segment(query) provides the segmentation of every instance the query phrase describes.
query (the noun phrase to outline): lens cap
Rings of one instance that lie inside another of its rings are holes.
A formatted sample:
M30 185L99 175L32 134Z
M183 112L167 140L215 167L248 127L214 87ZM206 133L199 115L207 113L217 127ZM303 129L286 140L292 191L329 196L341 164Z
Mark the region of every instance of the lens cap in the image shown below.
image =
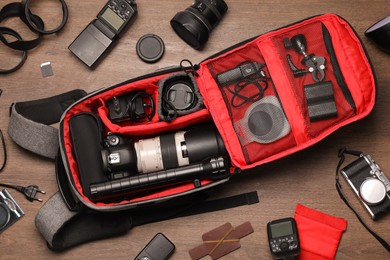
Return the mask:
M138 56L144 61L148 63L152 63L156 62L163 56L165 48L164 42L162 40L159 36L152 34L146 34L139 39L136 46L136 51Z
M195 100L195 96L194 92L191 87L184 82L178 82L178 83L171 86L167 91L167 95L166 99L178 110L184 110L188 109L194 104Z
M387 193L386 191L386 187L384 183L378 179L374 178L368 178L361 184L360 189L360 195L363 200L369 205L375 206L382 202L386 197Z

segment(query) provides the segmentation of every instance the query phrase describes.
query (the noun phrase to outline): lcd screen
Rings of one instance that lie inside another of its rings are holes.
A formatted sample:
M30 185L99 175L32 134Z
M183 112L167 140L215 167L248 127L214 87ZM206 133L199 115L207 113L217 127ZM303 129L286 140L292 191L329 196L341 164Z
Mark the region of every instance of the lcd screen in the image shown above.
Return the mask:
M292 222L283 222L281 223L273 224L271 225L271 229L272 237L274 238L291 235L293 234Z
M124 20L113 11L109 8L107 8L103 13L101 16L104 20L110 24L114 29L118 31L120 27L124 24Z

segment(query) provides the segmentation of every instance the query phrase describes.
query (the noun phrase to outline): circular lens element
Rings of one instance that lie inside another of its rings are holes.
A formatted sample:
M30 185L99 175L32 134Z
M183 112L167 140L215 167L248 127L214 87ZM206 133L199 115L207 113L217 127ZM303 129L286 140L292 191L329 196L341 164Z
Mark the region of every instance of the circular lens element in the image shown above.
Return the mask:
M385 199L386 195L386 188L383 182L375 178L369 178L363 182L360 187L360 195L363 200L369 205L376 205L380 203Z
M214 27L216 26L228 9L227 4L222 0L197 0L189 7L184 11L180 12L175 15L171 21L171 25L175 31L184 41L195 49L199 49L203 47L204 43L208 40L209 34Z
M4 229L8 223L10 219L10 212L8 208L4 203L0 202L0 231Z
M257 111L250 115L250 116L248 120L248 126L250 131L254 134L258 136L263 136L269 133L273 127L273 121L270 115L270 114L267 113L263 111ZM262 122L261 126L260 128L258 122Z
M248 109L244 118L241 123L244 133L243 133L250 142L255 141L261 143L270 143L275 141L287 135L291 131L290 126L284 114L284 112L278 100L275 96L266 96L259 101L252 104Z

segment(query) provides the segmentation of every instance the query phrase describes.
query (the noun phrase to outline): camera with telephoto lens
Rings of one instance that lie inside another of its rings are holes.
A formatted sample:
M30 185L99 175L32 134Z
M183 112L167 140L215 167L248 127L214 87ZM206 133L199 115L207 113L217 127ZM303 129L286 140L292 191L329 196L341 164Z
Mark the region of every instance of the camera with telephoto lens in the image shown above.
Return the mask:
M341 172L360 200L373 219L376 219L389 210L390 206L390 184L389 180L380 168L371 157L370 155L362 155L357 159L342 169Z
M221 137L213 125L203 125L186 131L181 131L174 133L170 133L147 139L143 139L136 141L130 138L115 134L108 135L104 143L105 148L101 151L103 166L103 170L108 174L115 172L129 171L133 176L135 172L140 174L176 168L194 163L200 162L211 157L226 156L227 152Z
M177 13L172 19L170 23L175 31L185 42L191 46L196 49L200 49L208 39L209 34L216 26L222 18L223 15L227 12L228 8L227 4L222 0L196 0L192 5L185 10Z
M97 183L93 183L89 186L90 198L93 200L100 200L125 194L160 188L169 185L173 185L184 182L192 181L196 187L202 186L200 179L220 180L227 179L230 175L230 164L227 158L227 152L221 137L213 125L203 125L189 130L166 134L147 139L143 139L136 141L121 135L111 134L106 137L103 148L101 152L103 171L107 177L107 181Z

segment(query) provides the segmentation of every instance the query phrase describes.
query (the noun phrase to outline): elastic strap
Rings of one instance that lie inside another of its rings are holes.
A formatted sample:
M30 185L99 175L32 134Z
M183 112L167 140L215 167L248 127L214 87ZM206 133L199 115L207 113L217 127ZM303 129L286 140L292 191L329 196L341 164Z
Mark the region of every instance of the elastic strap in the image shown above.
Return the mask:
M12 105L10 113L10 119L8 129L8 134L15 143L28 150L48 158L54 159L58 152L59 146L59 140L58 131L59 130L49 125L59 121L64 111L73 103L87 94L82 90L74 90L69 92L48 98L33 101L23 102L19 102Z
M27 50L23 50L19 60L15 66L11 68L7 69L1 69L0 67L0 74L6 74L11 73L16 71L23 66L25 62L27 59ZM9 28L5 27L0 27L0 41L6 40L4 37L4 35L10 35L14 37L18 40L22 40L21 36L15 31Z
M39 33L36 39L30 40L23 40L19 39L10 43L3 35L3 31L0 29L0 39L4 44L13 49L19 50L23 50L23 51L32 49L36 47L42 40L43 36ZM30 27L30 26L26 19L25 20L24 9L22 3L10 3L3 7L0 11L0 23L7 18L14 17L20 17L25 24ZM43 30L44 28L44 24L42 20L39 16L31 14L28 8L27 12L30 13L30 21L34 24L36 28Z
M390 252L390 245L381 237L372 230L363 220L357 212L352 206L347 199L342 189L342 187L339 181L339 175L340 169L345 160L345 154L353 155L358 157L362 155L363 153L358 151L354 151L348 150L345 148L341 148L338 153L338 156L340 159L336 169L336 188L339 194L339 195L344 202L352 211L356 216L360 222L372 236L374 236L385 249L389 252Z
M77 245L99 239L112 237L124 234L133 227L149 223L180 217L216 211L245 205L249 205L260 202L256 191L214 200L204 201L206 195L200 194L193 198L191 203L184 205L173 206L161 208L156 208L144 210L111 212L99 212L88 210L87 209L81 212L74 212L70 211L64 202L60 193L56 193L53 197L50 198L40 210L36 218L36 226L48 243L49 248L56 251L61 251Z

